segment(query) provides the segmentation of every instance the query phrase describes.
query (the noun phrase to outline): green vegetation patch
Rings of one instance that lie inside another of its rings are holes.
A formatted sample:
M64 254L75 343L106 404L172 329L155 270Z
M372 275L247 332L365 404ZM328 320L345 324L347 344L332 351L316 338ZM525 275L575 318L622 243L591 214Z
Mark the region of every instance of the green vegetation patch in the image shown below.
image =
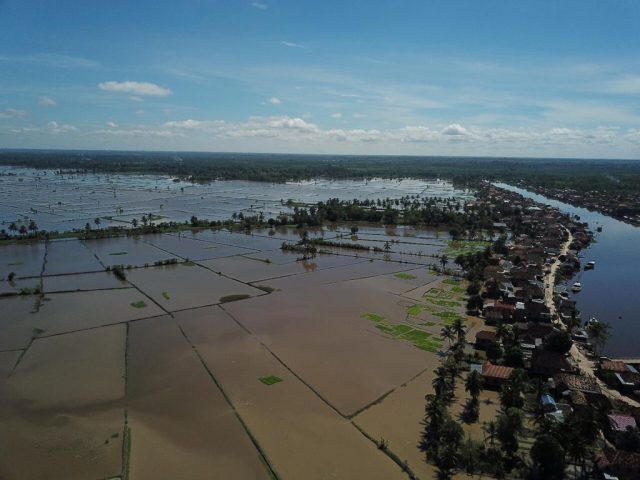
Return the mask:
M400 324L392 324L382 321L376 323L375 327L382 332L396 339L404 340L412 343L417 348L434 353L435 353L442 347L442 342L436 339L432 338L432 334L408 325Z
M121 251L119 252L113 252L108 254L111 256L119 256L126 255L129 253L125 251Z
M132 302L130 305L135 308L142 309L140 308L144 308L148 305L142 300L136 302Z
M162 295L165 300L170 300L170 296L169 296L168 292L164 291L163 290Z
M457 320L465 321L465 317L460 314L455 312L447 311L441 311L439 312L433 312L432 314L442 319L443 323L446 325L451 325Z
M440 299L434 298L427 298L427 300L435 305L442 307L450 308L461 307L462 303L457 301Z
M412 280L418 278L414 275L403 272L400 272L395 274L395 277L406 280Z
M407 314L412 316L416 316L420 314L421 313L423 309L421 305L416 305L418 304L414 305L413 305L407 309Z
M442 281L443 284L451 285L455 285L454 286L461 284L461 280L453 278L448 278Z
M448 247L444 249L444 253L450 256L456 257L460 255L464 255L470 253L475 253L484 250L491 245L491 242L485 241L459 240L449 240L448 243Z
M276 289L267 285L254 285L254 287L263 291L267 293L271 293L275 291Z
M230 295L224 296L219 299L220 303L227 303L246 299L251 297L250 295L246 294L234 294Z
M183 265L188 267L192 267L196 265L193 261L188 260L184 262L183 261Z
M284 381L282 379L274 375L269 375L271 376L261 377L260 376L259 381L268 386Z
M365 313L361 315L361 317L374 322L380 322L386 319L385 318L384 316L373 313Z
M16 262L6 264L9 266L19 266L23 265L23 262L21 261L18 261Z

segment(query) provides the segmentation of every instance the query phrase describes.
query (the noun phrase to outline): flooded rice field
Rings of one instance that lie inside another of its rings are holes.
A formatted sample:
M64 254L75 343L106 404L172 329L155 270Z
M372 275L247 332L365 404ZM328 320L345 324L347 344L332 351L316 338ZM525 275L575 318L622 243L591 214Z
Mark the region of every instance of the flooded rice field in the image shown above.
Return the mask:
M309 236L348 245L323 247L312 259L281 249L282 242L298 242L302 232L292 228L262 229L249 234L210 230L94 240L71 239L40 243L0 246L0 479L74 479L277 478L406 478L406 468L425 479L431 475L416 446L433 367L444 344L439 331L457 318L464 318L464 289L457 282L437 276L430 268L449 247L447 234L432 230L362 226L354 237L346 225L309 231ZM50 181L54 213L47 213L52 228L76 227L121 202L125 217L135 205L162 201L168 215L203 214L187 205L218 206L222 193L230 199L229 211L239 205L240 185L191 186L165 179L97 177L90 188L85 177ZM280 209L280 196L312 201L323 196L359 196L346 181L341 185L298 184L250 190L254 204ZM391 196L424 191L423 182L387 182L386 187L373 182L372 191ZM7 186L42 188L44 180L29 176L1 177L3 197ZM2 209L5 221L24 207L18 203ZM347 247L356 243L379 248L366 251ZM381 438L388 442L386 450L377 447ZM78 196L96 195L79 204ZM27 188L29 203L36 194Z
M406 179L402 180L375 179L358 181L350 180L333 181L321 180L275 184L244 181L219 181L201 185L184 182L168 177L149 175L72 174L4 166L0 166L0 228L8 229L11 222L17 222L17 226L28 225L30 220L34 220L40 229L50 231L67 231L84 228L88 222L93 228L96 217L100 219L100 227L130 225L133 219L140 221L145 216L155 221L168 221L185 222L193 215L211 220L227 220L235 213L255 215L261 212L268 218L293 210L287 203L289 199L296 203L315 203L332 198L354 200L397 198L407 195L419 195L423 197L452 197L469 198L471 194L454 188L450 182Z

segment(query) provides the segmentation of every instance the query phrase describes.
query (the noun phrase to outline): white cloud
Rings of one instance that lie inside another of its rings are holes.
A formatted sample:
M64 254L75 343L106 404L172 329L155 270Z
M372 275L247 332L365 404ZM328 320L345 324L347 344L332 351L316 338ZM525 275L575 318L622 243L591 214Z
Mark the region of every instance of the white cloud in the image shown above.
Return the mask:
M608 82L606 86L606 90L611 93L622 94L626 94L635 95L640 94L640 75L626 75L621 77L614 80Z
M339 119L343 117L343 114L338 112L330 114L332 115L330 116L335 119Z
M58 134L59 133L65 133L76 132L77 128L74 126L66 124L59 124L55 121L50 121L47 125L47 129L52 133Z
M167 96L172 94L172 91L169 89L150 82L146 82L126 81L122 82L112 81L98 83L98 86L101 90L113 92L133 94L135 96Z
M292 42L286 41L282 41L281 44L288 47L293 48L304 48L304 46L303 45Z
M282 101L278 98L276 97L272 97L268 99L268 102L274 105L278 105L282 103Z
M458 136L467 135L468 133L466 129L460 125L458 124L451 124L444 128L442 132L445 135Z
M252 4L253 7L258 9L261 10L266 10L268 9L268 5L265 3L254 1Z
M138 102L142 102L143 100L143 98L133 95L131 95L127 98L131 101Z
M118 126L115 122L111 121L107 121L106 124L109 128L117 128Z
M135 113L136 115L141 116L145 114L145 111L142 109L138 109Z
M352 114L352 117L358 119L364 118L365 116L364 114L356 112Z
M0 119L17 118L21 119L27 116L28 111L11 108L8 108L0 112Z
M52 107L57 106L57 102L49 97L45 96L40 96L42 97L39 97L38 103L40 106L47 107Z
M63 68L78 68L97 67L101 65L98 62L84 58L53 54L34 54L16 57L6 56L0 55L0 62L11 62L45 66Z

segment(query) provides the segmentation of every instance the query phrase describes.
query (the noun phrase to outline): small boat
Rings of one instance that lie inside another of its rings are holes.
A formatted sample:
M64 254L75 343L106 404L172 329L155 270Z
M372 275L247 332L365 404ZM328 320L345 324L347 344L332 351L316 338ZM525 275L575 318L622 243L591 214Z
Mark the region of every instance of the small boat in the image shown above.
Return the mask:
M591 261L587 262L584 268L586 270L595 268L595 261Z
M579 292L582 290L582 286L580 282L575 282L571 288L572 291L575 292Z

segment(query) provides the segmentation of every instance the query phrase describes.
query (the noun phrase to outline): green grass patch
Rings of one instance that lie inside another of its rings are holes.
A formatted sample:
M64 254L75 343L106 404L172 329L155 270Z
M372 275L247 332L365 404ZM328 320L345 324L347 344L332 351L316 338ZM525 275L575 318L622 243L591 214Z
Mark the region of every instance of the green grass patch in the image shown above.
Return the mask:
M414 275L403 272L400 272L395 274L395 277L405 280L412 280L418 278Z
M422 324L423 325L429 327L431 327L437 324L434 322L428 321Z
M420 314L422 311L423 310L421 305L417 305L417 304L412 306L407 309L407 314L412 316L416 316Z
M284 381L282 379L276 376L272 375L268 376L259 378L259 381L268 386Z
M144 308L148 305L142 300L136 302L132 302L130 305L135 308L142 309L140 308Z
M433 303L433 304L441 307L452 308L461 307L463 303L459 302L450 300L439 299L435 298L427 298L427 301Z
M394 338L410 342L417 348L434 353L438 351L443 344L438 340L433 338L431 333L402 324L390 324L383 322L379 322L374 326L379 330L384 333L389 335Z
M461 282L461 280L453 278L448 278L442 281L443 284L453 285L455 286L460 284Z
M462 254L475 253L480 251L484 251L487 247L491 245L491 242L485 241L457 240L448 240L448 246L443 252L451 257L456 257Z
M463 296L466 292L464 288L459 286L454 286L453 288L452 286L451 292L458 294L463 294Z
M220 303L227 303L242 300L249 298L250 298L250 295L246 294L234 294L230 295L224 296L219 299Z
M119 256L126 255L129 253L125 251L121 251L119 252L113 252L108 254L111 256Z
M455 312L447 311L441 311L439 312L433 312L432 314L442 319L443 323L446 325L451 325L457 320L465 321L465 317Z
M192 267L196 265L194 262L190 261L187 261L183 262L183 265L188 267Z
M170 300L170 296L169 296L168 292L164 291L163 290L162 295L165 300Z
M365 313L361 315L361 317L374 322L380 322L386 319L385 318L384 316L373 313Z

